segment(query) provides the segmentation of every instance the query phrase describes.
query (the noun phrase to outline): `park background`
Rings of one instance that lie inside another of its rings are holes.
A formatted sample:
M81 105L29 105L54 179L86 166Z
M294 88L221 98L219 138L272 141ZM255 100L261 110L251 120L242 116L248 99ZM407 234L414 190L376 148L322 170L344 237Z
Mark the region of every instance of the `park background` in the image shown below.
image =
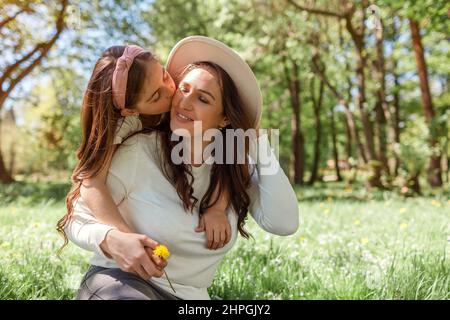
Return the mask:
M130 43L153 48L163 62L174 43L188 35L205 35L221 40L239 52L250 64L260 83L264 99L262 127L280 129L280 162L294 185L299 201L300 229L290 237L278 237L261 232L250 217L247 225L255 240L240 240L221 264L210 292L214 297L243 299L450 299L450 188L449 178L450 146L449 142L450 108L449 81L450 61L448 1L442 0L367 0L293 1L196 0L132 1L96 0L89 1L49 0L25 1L0 0L0 299L72 299L87 266L89 254L71 244L58 258L57 251L63 242L55 229L56 222L65 212L64 198L70 186L70 177L81 132L79 117L82 96L95 61L104 49L112 45Z

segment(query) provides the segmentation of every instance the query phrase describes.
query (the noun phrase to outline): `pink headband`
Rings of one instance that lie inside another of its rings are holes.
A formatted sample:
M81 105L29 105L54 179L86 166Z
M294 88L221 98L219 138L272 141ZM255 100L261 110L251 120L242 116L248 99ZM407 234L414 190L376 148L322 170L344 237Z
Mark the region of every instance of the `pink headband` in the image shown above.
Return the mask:
M113 74L112 83L112 95L113 103L115 107L121 110L125 108L125 101L127 84L128 74L130 68L136 56L140 54L146 50L136 45L127 45L122 55L118 60Z

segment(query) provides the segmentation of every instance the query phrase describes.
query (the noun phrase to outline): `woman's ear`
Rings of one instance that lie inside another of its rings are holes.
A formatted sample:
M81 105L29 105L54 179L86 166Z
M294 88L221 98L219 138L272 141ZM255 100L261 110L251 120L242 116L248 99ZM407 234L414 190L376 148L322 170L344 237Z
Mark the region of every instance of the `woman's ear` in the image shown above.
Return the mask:
M219 123L219 128L221 129L229 125L230 123L230 122L227 117L224 117L220 124Z
M125 117L130 116L140 115L139 114L139 112L133 109L125 108L124 107L121 111L121 115Z

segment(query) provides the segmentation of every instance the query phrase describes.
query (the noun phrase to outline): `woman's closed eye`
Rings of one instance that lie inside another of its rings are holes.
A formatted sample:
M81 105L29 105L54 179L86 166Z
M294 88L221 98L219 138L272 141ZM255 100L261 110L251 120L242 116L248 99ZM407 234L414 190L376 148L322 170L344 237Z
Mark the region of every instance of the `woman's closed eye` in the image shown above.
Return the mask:
M179 85L178 89L182 92L185 93L189 93L189 91L190 91L188 87L184 85ZM209 100L203 96L204 95L199 94L198 98L202 103L209 104Z
M202 103L209 104L209 101L205 98L203 96L199 96L199 99Z

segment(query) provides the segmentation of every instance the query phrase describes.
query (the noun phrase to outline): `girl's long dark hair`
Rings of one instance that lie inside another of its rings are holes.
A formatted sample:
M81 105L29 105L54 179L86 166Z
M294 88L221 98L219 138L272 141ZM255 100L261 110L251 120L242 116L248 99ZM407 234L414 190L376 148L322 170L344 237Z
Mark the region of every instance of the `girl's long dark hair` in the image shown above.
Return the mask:
M81 118L82 136L81 143L77 151L78 162L72 174L72 186L66 198L67 213L57 222L57 229L64 238L64 243L60 251L67 245L68 239L64 229L72 215L75 202L79 197L82 180L94 177L104 168L111 158L114 150L113 142L118 120L121 116L119 110L113 106L112 97L112 77L117 61L123 54L126 46L114 46L107 49L96 63L84 94L81 110ZM150 51L145 51L135 58L129 70L126 90L125 105L131 107L136 104L144 82L146 73L145 63L156 58Z

